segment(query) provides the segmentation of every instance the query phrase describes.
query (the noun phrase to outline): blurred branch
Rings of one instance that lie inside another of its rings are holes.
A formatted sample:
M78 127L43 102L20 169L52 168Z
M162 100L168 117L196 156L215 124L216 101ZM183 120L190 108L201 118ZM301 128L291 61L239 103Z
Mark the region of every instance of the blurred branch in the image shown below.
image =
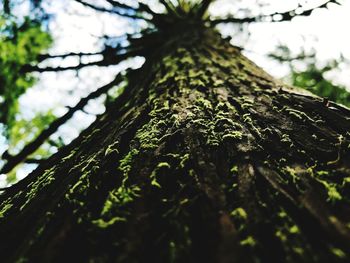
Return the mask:
M127 10L137 11L138 10L133 7L123 3L118 2L120 1L110 0L104 0L113 6L119 8Z
M9 0L4 0L3 3L3 10L4 14L8 14L7 15L11 13L10 2Z
M209 5L214 1L212 0L205 0L201 1L201 3L197 12L197 16L198 18L202 18L206 12L209 7Z
M176 10L176 8L172 3L171 1L165 0L159 0L159 1L166 9L168 13L176 16L180 16L179 15Z
M85 6L95 10L97 11L111 13L116 14L120 16L127 17L135 19L149 20L148 19L141 15L138 15L138 10L124 4L117 3L116 1L111 1L105 0L110 3L114 6L116 6L120 8L125 10L125 12L121 12L120 10L114 9L109 9L91 4L82 0L74 0L77 2ZM127 13L131 11L135 14L129 14L129 13Z
M290 63L292 61L303 60L307 59L311 59L315 57L315 53L309 54L302 53L295 56L290 56L288 57L284 55L282 55L270 53L268 56L269 57L280 62L286 62Z
M114 7L126 10L127 11L131 11L136 12L140 11L138 9L123 3L118 2L120 1L108 0L104 0L113 6Z
M58 128L70 119L76 111L83 109L91 99L94 99L105 93L110 89L123 81L123 75L118 74L115 79L111 82L101 87L95 91L91 93L86 97L80 100L76 106L70 108L68 112L61 117L52 122L49 126L40 133L34 140L29 143L16 155L11 155L6 151L1 157L7 161L0 171L0 174L8 173L16 166L25 160L29 155L33 153L53 134L58 130Z
M108 63L104 60L100 60L98 61L87 63L79 63L79 64L75 66L61 67L48 67L42 68L38 66L26 66L23 68L23 72L27 73L28 72L53 72L71 70L79 70L85 67L92 66L108 66L112 64Z
M103 55L103 59L101 60L91 62L87 63L79 63L78 65L65 67L40 67L36 65L34 66L29 65L25 65L22 69L22 73L33 72L53 72L71 70L78 70L90 66L108 66L117 64L126 59L135 56L142 55L145 49L136 49L130 50L124 53L119 54L115 54L116 48L107 48L103 52L91 54L92 55ZM80 53L72 53L68 54L59 56L50 56L47 58L63 57L74 56L83 56L86 54Z
M41 158L43 159L31 158L27 158L26 160L25 158L25 163L30 164L39 164L45 161L46 160L48 159Z
M291 10L284 12L280 12L282 13L276 12L271 14L265 15L261 15L254 17L238 18L232 17L228 17L220 19L215 19L208 22L213 26L214 26L221 23L240 23L263 22L278 22L291 21L294 17L303 16L308 16L316 9L323 8L327 8L327 5L331 3L338 4L338 0L329 0L324 3L316 7L299 12L299 9L303 8L299 4L298 7L292 10Z
M159 14L153 11L150 7L150 6L141 2L137 3L139 4L139 10L150 14L154 17L156 16L160 16L162 14Z
M76 56L76 57L91 56L97 55L101 55L104 53L102 52L88 53L78 52L80 53L70 52L72 53L62 54L54 55L46 54L42 54L38 56L38 61L41 62L45 60L45 59L64 58Z

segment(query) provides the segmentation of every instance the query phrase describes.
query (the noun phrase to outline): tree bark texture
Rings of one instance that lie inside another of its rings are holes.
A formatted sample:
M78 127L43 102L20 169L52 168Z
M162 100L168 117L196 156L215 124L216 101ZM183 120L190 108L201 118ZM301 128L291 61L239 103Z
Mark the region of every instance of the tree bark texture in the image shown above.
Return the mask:
M350 110L274 80L211 29L196 28L179 32L148 58L146 64L131 76L127 89L116 102L71 144L52 157L21 182L1 195L0 232L1 243L0 252L1 262L240 262L349 262L350 242Z

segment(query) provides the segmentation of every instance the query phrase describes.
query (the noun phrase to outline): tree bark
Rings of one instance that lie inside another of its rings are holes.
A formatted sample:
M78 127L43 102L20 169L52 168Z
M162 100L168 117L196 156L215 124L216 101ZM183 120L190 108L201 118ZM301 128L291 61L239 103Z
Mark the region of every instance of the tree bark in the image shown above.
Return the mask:
M179 31L153 54L148 57L144 66L132 75L127 89L115 103L72 143L52 157L21 182L1 195L0 220L0 258L5 262L348 262L350 249L350 132L350 111L340 105L326 103L320 98L295 88L287 86L274 79L245 57L212 29L195 26Z

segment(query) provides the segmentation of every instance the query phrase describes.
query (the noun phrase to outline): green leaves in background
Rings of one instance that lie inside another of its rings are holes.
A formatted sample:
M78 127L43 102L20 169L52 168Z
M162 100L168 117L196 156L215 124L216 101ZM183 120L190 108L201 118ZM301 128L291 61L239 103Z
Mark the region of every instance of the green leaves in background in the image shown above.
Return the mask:
M50 35L42 30L39 23L26 18L20 23L9 17L0 17L0 123L3 123L9 130L14 123L15 116L18 111L18 99L26 90L34 85L36 78L31 74L27 73L23 73L23 66L37 62L39 54L49 47L52 41Z
M19 151L24 146L38 136L47 125L56 119L56 117L50 109L47 113L38 113L32 118L28 120L21 117L16 118L16 124L12 125L8 132L9 134L8 141L9 139L9 146L12 146L13 149L10 149L11 152ZM33 153L40 156L34 156L37 157L47 157L47 150L41 149L37 149L41 151Z
M350 94L344 86L334 84L333 82L329 80L324 77L325 73L335 68L338 63L333 61L326 66L319 68L312 64L307 65L306 70L301 72L295 71L291 71L291 76L293 85L304 88L319 96L326 98L330 100L350 107Z
M280 62L287 63L291 72L288 80L292 85L303 88L317 95L328 99L334 102L350 107L350 93L345 86L336 84L331 80L327 79L326 73L338 68L339 64L345 62L342 57L338 60L333 60L329 61L322 66L317 66L316 55L314 51L307 53L303 50L297 55L293 56L290 50L286 45L280 45L273 54L269 54L270 57ZM301 71L295 62L304 65L304 69Z

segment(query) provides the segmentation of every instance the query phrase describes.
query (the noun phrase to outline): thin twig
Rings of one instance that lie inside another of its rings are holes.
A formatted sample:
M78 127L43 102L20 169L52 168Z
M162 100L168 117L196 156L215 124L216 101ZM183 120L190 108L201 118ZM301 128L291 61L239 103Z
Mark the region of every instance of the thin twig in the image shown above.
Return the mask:
M77 2L85 6L95 10L97 11L111 13L116 14L120 16L125 17L136 19L148 20L144 17L136 14L134 15L129 14L126 12L120 12L119 10L115 9L109 9L91 4L82 0L74 0Z
M271 14L265 15L261 15L254 17L239 18L233 17L229 17L220 19L216 19L208 22L213 26L214 26L221 23L241 23L262 22L266 21L271 22L278 22L291 21L294 17L303 16L308 16L316 9L323 8L327 8L327 5L331 3L338 4L337 0L329 0L324 3L320 5L310 9L304 10L303 12L299 13L297 12L299 8L302 8L299 6L292 10L280 13L276 12Z

